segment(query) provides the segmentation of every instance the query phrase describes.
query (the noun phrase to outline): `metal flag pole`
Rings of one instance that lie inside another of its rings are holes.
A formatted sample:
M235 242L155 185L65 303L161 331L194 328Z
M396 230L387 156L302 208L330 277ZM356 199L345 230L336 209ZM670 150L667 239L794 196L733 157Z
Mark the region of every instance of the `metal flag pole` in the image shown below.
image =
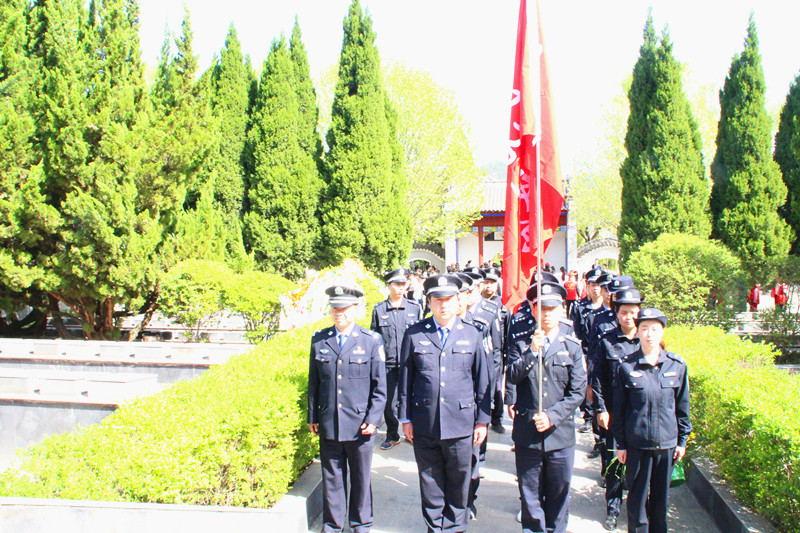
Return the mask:
M538 133L535 145L535 169L534 178L536 183L535 204L536 211L537 261L535 280L537 284L537 303L536 301L538 319L537 328L541 330L543 325L542 314L541 292L543 279L542 272L542 249L543 245L542 232L543 228L541 198L540 149L539 151L540 132L536 132ZM537 375L538 383L538 413L542 415L543 409L543 364L544 352L543 345L539 346L538 369Z

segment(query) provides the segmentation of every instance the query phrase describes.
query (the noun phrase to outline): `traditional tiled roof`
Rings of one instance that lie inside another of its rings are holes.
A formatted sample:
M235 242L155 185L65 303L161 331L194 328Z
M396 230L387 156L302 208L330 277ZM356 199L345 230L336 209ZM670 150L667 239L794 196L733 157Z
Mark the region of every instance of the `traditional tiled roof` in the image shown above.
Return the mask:
M482 212L505 212L505 203L506 183L504 179L503 181L484 181L484 196L481 208Z

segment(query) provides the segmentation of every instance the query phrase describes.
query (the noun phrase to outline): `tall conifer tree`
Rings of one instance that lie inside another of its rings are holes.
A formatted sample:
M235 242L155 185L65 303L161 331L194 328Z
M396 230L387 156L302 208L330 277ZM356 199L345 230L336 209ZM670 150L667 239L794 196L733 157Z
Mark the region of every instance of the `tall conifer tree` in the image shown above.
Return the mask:
M711 207L714 218L714 234L742 258L746 266L754 268L766 258L786 256L792 241L792 230L780 216L779 210L786 202L787 190L782 180L780 168L773 158L769 116L765 107L765 85L755 23L751 14L744 50L734 57L720 96L721 113L718 130L716 154L711 168L713 180Z
M364 13L358 0L353 0L344 23L344 34L330 127L327 138L329 150L326 160L327 191L322 206L323 238L326 261L336 263L350 256L361 258L368 267L377 272L406 260L411 245L411 225L404 199L399 198L402 162L397 157L396 145L382 84L379 60L371 18Z
M42 292L47 288L47 272L36 260L41 248L55 231L59 218L57 210L47 204L42 191L44 176L38 163L40 158L32 143L35 126L30 110L33 71L26 50L27 36L25 22L27 2L23 0L1 0L0 5L0 98L0 307L9 311L24 303L40 308L46 307ZM10 316L0 318L0 332L13 321Z
M211 170L214 180L215 196L223 211L231 218L239 218L243 209L244 189L244 173L242 162L245 143L250 101L248 81L248 74L235 28L231 25L218 61L213 68L211 82L211 105L218 122L217 139L218 152L214 155Z
M634 71L629 95L630 113L625 143L628 154L621 168L623 188L619 235L622 262L643 244L656 239L661 233L680 232L708 237L711 227L708 211L709 187L704 175L701 139L682 86L681 67L672 55L672 45L666 31L659 41L654 32L652 17L648 17L644 31L644 39Z
M800 75L798 75L792 84L787 95L786 100L780 115L779 127L775 140L774 159L781 168L783 179L788 191L787 200L782 210L782 215L792 228L796 237L792 246L792 253L796 254L800 252L800 240L796 238L800 235Z
M319 238L319 226L316 216L318 199L323 187L314 153L307 150L307 126L297 92L296 72L285 40L281 38L273 43L264 66L254 107L248 141L249 167L252 171L248 179L248 209L244 218L245 240L262 268L276 271L291 277L300 277L315 254Z
M301 144L306 152L311 153L319 163L322 153L322 145L317 129L319 115L317 106L316 93L311 77L307 54L303 42L299 22L295 20L289 44L290 55L294 66L296 79L296 87L302 122L304 126L301 132Z

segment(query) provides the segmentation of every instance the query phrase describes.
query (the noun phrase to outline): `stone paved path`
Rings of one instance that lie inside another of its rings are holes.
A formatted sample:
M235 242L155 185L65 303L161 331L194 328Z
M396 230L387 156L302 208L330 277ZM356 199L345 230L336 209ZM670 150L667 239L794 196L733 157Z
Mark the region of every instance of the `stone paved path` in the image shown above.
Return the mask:
M417 473L412 447L404 443L385 453L376 448L383 440L384 434L377 437L372 469L375 510L375 523L372 533L417 533L426 531L421 516ZM519 495L514 471L514 457L511 451L510 421L505 419L506 433L502 435L490 431L487 459L477 501L478 519L470 523L469 532L503 533L520 532L522 527L514 518L519 509ZM598 532L605 531L601 525L605 517L604 491L599 485L599 459L587 459L587 453L591 446L591 436L578 434L578 440L572 485L572 496L568 529L570 533ZM670 531L712 533L718 531L710 517L699 505L687 487L683 486L672 490L669 517ZM618 531L626 531L624 503ZM321 523L316 523L311 530L316 533L321 530Z

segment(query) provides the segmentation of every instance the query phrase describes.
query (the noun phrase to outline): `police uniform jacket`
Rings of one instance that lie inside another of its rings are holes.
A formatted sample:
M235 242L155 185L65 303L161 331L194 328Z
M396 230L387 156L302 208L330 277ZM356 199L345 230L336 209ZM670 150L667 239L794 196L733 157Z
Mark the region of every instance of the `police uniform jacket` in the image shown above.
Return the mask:
M687 367L684 361L677 355L662 350L655 366L649 366L640 349L619 365L613 396L612 428L618 449L668 449L685 445L692 428L689 417L689 391Z
M544 355L543 366L543 410L554 426L542 433L536 429L533 418L538 409L538 355L533 353L529 344L518 356L516 352L510 352L506 378L516 386L515 408L517 412L514 421L512 436L515 446L530 447L542 447L546 451L563 449L575 445L575 427L573 417L574 410L583 401L587 380L580 341L575 337L559 334L550 344Z
M493 365L495 374L493 378L502 370L503 362L503 356L502 351L503 339L500 318L500 313L499 309L495 303L486 299L482 299L470 314L473 323L480 328L488 339L486 347L489 358Z
M619 365L625 360L640 349L640 344L638 338L628 339L618 326L604 335L598 345L597 357L590 376L590 381L593 392L593 406L596 412L611 412L613 405L613 387Z
M476 327L456 318L444 344L440 340L435 319L430 317L408 328L402 343L399 389L399 420L413 423L414 433L438 439L451 439L465 437L472 434L476 423L488 424L490 420L490 407L489 372L482 334Z
M387 367L395 367L399 365L400 350L404 333L407 328L421 319L422 309L415 301L403 298L399 307L393 307L388 299L376 304L373 309L370 329L380 334L383 340Z
M532 336L536 329L536 321L533 317L529 306L513 315L506 342L507 350L507 364L510 364L511 358L520 358L522 354L528 347ZM505 384L504 401L504 405L514 405L516 401L516 385L507 379ZM567 319L560 319L559 324L559 334L566 337L574 337L574 331L572 322Z
M590 328L588 332L586 341L587 347L586 351L589 368L593 367L599 356L599 345L605 334L615 329L618 325L615 313L610 309L602 307L590 313Z
M312 338L308 385L308 423L318 423L321 437L328 440L351 441L360 437L360 425L364 422L379 426L386 402L386 383L382 340L378 334L356 325L340 351L337 341L335 327L331 326L316 333Z

